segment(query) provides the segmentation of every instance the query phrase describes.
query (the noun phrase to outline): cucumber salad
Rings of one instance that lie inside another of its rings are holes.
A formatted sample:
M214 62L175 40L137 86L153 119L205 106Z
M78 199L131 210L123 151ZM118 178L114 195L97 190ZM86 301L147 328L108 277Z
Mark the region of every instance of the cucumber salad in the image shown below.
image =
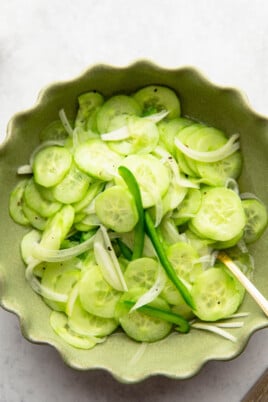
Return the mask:
M21 241L21 255L26 266L25 275L30 285L51 309L50 324L54 331L73 347L89 349L102 342L116 330L124 331L134 341L153 342L162 339L172 332L186 333L193 328L209 330L233 341L235 337L222 328L235 328L244 324L231 321L244 315L236 313L244 298L245 289L217 256L223 249L246 276L251 279L254 265L246 244L256 242L267 226L267 211L262 201L251 193L240 193L237 181L242 169L242 157L238 134L227 135L218 129L182 116L179 97L172 89L158 85L149 85L130 94L117 94L107 99L95 90L78 96L78 109L74 122L68 119L63 109L59 111L59 119L50 123L40 134L40 144L33 152L28 163L17 168L21 179L10 195L9 212L14 221L30 228Z

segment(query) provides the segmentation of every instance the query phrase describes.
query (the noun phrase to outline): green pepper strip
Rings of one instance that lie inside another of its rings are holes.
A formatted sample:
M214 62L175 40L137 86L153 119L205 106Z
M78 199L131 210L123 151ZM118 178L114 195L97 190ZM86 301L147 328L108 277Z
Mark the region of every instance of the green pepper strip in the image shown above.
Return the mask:
M118 169L119 173L124 180L127 186L134 199L137 208L139 220L135 227L134 234L134 245L133 249L132 260L139 258L142 256L144 245L144 213L141 196L140 189L135 177L129 169L121 165Z
M189 331L190 330L190 326L187 320L186 320L182 317L169 311L163 310L152 306L146 305L145 305L138 308L137 311L139 311L150 316L163 320L170 322L176 325L175 329L183 333L185 333ZM129 301L124 301L124 304L129 307L133 307L135 304L135 302Z
M119 247L121 253L126 259L130 261L132 258L132 251L119 237L117 240L117 243Z
M145 211L145 223L148 234L153 244L159 259L162 265L165 270L167 275L181 294L185 302L194 310L194 303L190 294L188 290L181 280L178 277L173 267L167 257L158 235L148 211Z

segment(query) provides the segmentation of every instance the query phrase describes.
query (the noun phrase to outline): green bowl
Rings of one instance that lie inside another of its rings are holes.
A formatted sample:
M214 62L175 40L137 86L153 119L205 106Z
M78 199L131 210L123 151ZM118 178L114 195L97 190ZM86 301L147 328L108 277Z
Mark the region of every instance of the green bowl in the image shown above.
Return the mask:
M107 370L121 382L136 382L153 375L160 374L173 378L181 379L194 376L208 360L226 360L234 358L242 352L252 334L257 330L268 326L268 320L250 296L246 296L239 311L251 313L244 320L243 328L229 330L239 339L235 344L216 335L192 328L189 334L172 334L164 340L144 346L130 339L121 332L114 333L103 343L88 351L76 349L67 344L53 332L49 324L50 310L38 295L34 293L26 281L24 274L25 268L20 256L20 240L28 230L14 223L9 216L8 209L9 194L19 179L16 173L17 167L26 163L32 151L38 144L40 131L49 123L58 117L58 111L63 107L69 117L74 117L77 109L77 97L80 93L95 89L107 96L121 92L132 92L141 87L150 84L163 84L175 89L180 96L183 114L223 130L230 135L236 132L241 134L241 145L244 157L244 170L239 182L242 191L255 192L268 206L268 192L265 182L268 171L268 120L256 114L249 106L244 96L236 89L219 87L209 81L196 70L190 67L174 69L161 68L147 61L139 61L129 66L120 68L107 65L99 65L93 66L71 81L54 83L41 92L34 107L16 115L10 120L6 139L0 148L0 181L1 185L0 202L0 242L1 246L0 265L0 304L6 309L19 316L22 333L29 341L49 344L59 352L66 364L78 370L86 370L100 368ZM250 248L256 264L254 282L258 289L268 298L268 232L259 241Z

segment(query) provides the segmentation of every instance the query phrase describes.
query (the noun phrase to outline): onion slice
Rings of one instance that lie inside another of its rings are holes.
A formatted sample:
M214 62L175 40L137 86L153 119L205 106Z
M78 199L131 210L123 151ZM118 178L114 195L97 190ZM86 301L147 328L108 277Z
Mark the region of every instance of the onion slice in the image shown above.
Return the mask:
M29 165L25 165L19 166L17 170L17 174L21 175L28 174L32 174L33 172L32 167L29 163Z
M56 262L65 261L81 254L86 251L93 248L93 246L95 235L94 235L82 243L73 247L65 249L60 250L56 250L48 249L44 247L37 243L33 244L33 257L34 257L41 261Z
M115 270L117 274L119 280L121 284L121 290L126 291L128 291L128 288L121 270L121 268L114 250L106 228L102 225L100 225L100 232L102 235L105 248L109 251L109 256L113 264Z
M48 299L59 302L65 302L68 300L68 296L65 294L60 294L62 293L55 292L47 287L43 286L39 281L34 275L34 269L40 262L39 260L33 259L31 263L27 266L25 273L26 278L35 292Z
M126 125L110 132L101 134L101 139L104 141L119 141L127 139L130 137L130 133L127 125ZM143 119L148 120L154 123L157 123L163 119L168 115L169 111L164 110L158 113L143 117Z
M213 151L203 152L198 151L191 149L185 145L176 137L175 142L176 147L188 157L197 161L211 163L219 161L229 156L235 152L241 147L238 141L239 134L233 134L225 144L220 148Z
M65 113L64 109L61 109L59 112L59 117L66 131L69 135L71 138L73 135L73 130L69 122Z

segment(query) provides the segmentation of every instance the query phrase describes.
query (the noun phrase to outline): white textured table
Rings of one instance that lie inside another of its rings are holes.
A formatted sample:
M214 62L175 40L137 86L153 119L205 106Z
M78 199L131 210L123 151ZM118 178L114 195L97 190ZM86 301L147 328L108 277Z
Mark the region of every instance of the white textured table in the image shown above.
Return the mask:
M40 89L51 81L72 78L88 65L101 61L117 65L124 65L137 58L149 58L162 65L173 67L192 64L200 68L216 83L239 87L246 92L251 103L258 112L268 114L268 3L264 0L224 0L220 2L200 0L177 1L137 0L131 3L124 0L75 0L54 0L50 2L43 0L1 0L0 5L0 141L4 138L6 125L12 114L32 105ZM0 402L45 402L49 401L82 402L126 401L167 402L179 401L238 402L267 367L268 345L268 329L256 333L251 339L244 353L233 361L208 363L197 376L190 380L176 381L160 377L156 377L134 385L122 385L113 380L109 374L101 371L79 373L65 366L55 351L45 346L32 345L22 338L17 319L7 312L0 310Z

